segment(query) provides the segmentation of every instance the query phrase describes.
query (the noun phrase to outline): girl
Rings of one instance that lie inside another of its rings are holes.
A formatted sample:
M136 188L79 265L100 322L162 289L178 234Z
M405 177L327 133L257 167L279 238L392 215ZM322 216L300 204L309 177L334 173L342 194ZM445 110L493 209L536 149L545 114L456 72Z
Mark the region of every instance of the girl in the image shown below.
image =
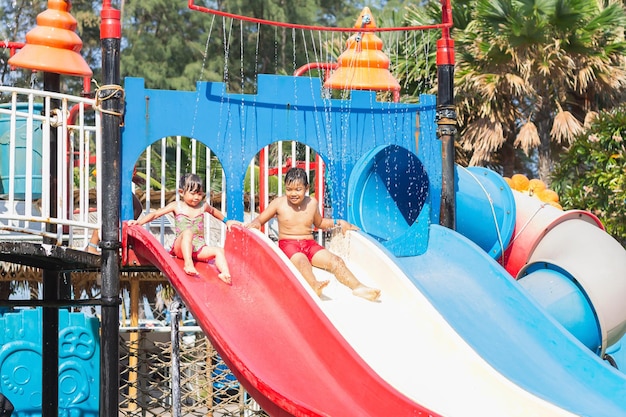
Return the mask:
M231 225L238 222L229 219L220 211L212 207L205 201L202 182L199 176L188 173L181 177L179 187L180 201L175 201L160 209L149 213L140 219L128 221L128 225L143 225L166 214L174 212L175 217L175 225L176 237L170 253L175 256L184 260L184 271L190 275L198 274L193 261L201 261L206 262L215 257L215 263L219 271L218 277L226 283L231 284L231 278L223 248L207 246L204 236L204 213L207 212L219 220L223 221L226 225L227 230L230 230Z

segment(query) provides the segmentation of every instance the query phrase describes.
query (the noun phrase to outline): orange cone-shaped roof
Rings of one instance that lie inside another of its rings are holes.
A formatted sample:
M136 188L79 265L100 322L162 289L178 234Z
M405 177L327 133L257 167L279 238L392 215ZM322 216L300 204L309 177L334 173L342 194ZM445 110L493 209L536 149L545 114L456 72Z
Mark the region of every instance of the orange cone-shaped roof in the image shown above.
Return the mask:
M47 72L80 76L92 76L92 71L79 53L82 47L82 42L80 38L75 32L78 23L69 12L69 3L63 0L48 0L48 9L37 16L37 26L27 33L25 46L9 59L8 63L13 66Z
M389 70L390 60L382 51L383 41L372 32L360 32L351 36L346 43L346 50L338 57L338 67L324 83L324 87L333 89L358 90L399 91L401 86ZM354 28L373 28L377 27L369 8L365 7L360 14Z

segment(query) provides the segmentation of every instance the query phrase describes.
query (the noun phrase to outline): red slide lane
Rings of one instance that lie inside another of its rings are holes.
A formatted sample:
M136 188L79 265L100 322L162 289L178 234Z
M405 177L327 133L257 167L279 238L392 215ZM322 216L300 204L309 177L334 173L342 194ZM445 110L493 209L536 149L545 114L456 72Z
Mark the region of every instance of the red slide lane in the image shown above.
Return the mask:
M136 255L151 262L166 275L228 366L245 388L270 416L327 416L338 417L395 416L432 416L436 415L400 393L379 377L347 343L317 306L286 265L254 232L236 226L226 235L225 248L233 281L230 286L219 280L216 269L213 264L196 263L200 276L190 277L183 272L181 260L171 257L159 242L146 230L138 226L124 226L124 244L133 249Z

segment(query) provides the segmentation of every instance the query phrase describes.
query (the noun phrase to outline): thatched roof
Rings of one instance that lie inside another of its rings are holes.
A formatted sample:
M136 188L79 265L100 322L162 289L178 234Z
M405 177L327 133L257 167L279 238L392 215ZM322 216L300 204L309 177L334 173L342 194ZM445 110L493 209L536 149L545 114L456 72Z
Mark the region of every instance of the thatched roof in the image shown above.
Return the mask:
M38 287L38 284L42 283L42 269L24 265L6 262L0 262L0 282L13 282L15 288L33 289ZM120 274L120 289L129 289L131 280L138 280L139 284L139 291L141 295L153 300L156 296L157 288L161 285L168 282L167 278L159 271L122 271ZM79 298L81 294L86 293L88 294L99 293L100 271L81 271L79 272L71 272L71 283L75 297ZM38 294L32 294L34 298Z

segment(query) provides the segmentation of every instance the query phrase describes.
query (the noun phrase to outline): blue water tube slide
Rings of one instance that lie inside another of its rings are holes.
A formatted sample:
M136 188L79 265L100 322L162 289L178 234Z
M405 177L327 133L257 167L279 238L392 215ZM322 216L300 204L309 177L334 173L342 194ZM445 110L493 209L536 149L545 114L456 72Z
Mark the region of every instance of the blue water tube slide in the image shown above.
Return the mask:
M616 353L621 344L626 316L621 305L612 302L610 285L620 294L625 280L623 275L624 249L595 236L607 234L599 228L571 221L553 225L537 245L517 277L512 277L501 264L506 250L515 236L516 205L521 197L514 194L501 176L487 169L456 167L456 231L448 229L433 223L428 173L414 153L396 146L382 146L372 150L359 161L352 172L348 189L348 219L389 250L395 262L464 340L485 360L506 378L523 389L577 415L586 416L626 416L626 376L602 358L606 353ZM576 249L575 235L592 238L581 241L588 249ZM606 261L594 246L600 247L617 261ZM603 271L602 263L612 263L608 271ZM593 282L600 275L600 283Z

